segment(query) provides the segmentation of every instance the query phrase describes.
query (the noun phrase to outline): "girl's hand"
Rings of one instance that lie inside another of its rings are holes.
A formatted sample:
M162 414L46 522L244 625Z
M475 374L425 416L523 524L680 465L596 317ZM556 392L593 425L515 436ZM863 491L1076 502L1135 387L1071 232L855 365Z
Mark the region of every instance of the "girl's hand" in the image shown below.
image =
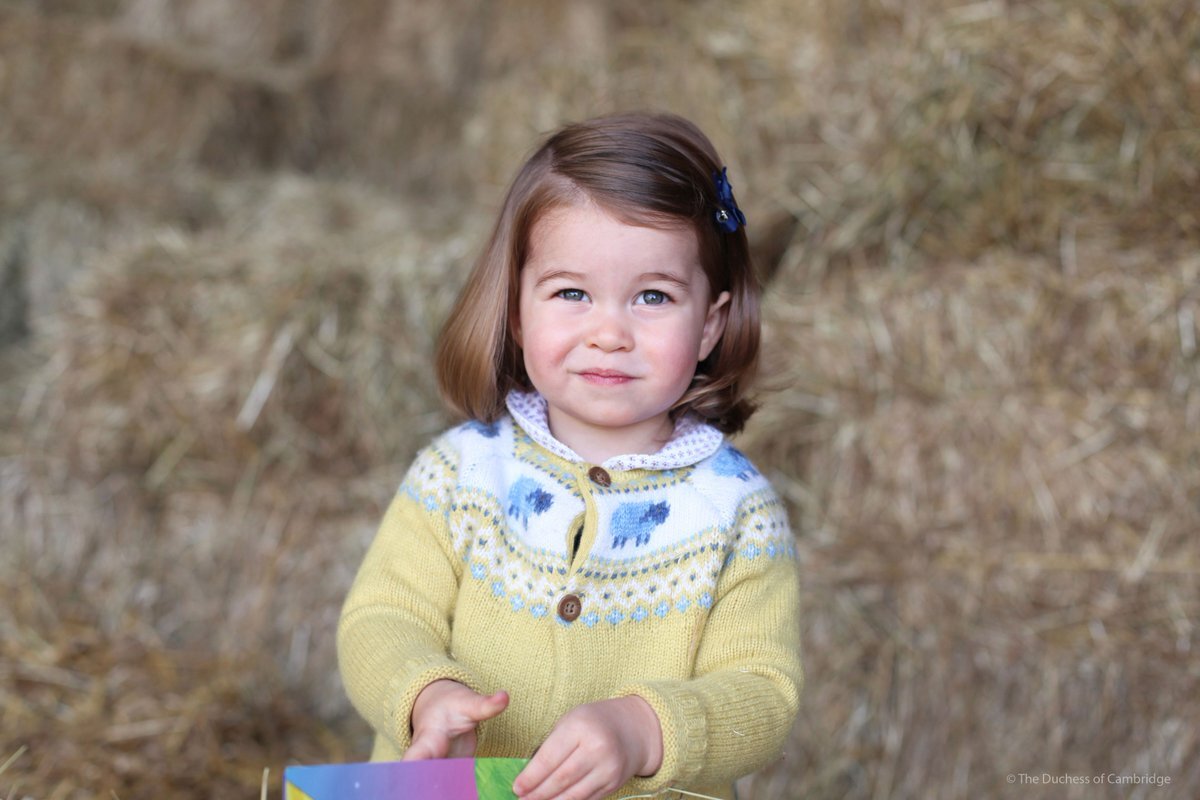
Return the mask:
M402 760L473 757L477 739L476 728L479 722L495 717L507 707L509 698L506 692L498 692L489 696L480 695L457 681L443 679L432 682L419 693L413 707L412 716L413 739Z
M597 800L611 793L635 775L651 775L660 768L662 757L662 738L659 720L650 705L642 697L628 696L578 706L563 716L514 782L513 791L523 800Z

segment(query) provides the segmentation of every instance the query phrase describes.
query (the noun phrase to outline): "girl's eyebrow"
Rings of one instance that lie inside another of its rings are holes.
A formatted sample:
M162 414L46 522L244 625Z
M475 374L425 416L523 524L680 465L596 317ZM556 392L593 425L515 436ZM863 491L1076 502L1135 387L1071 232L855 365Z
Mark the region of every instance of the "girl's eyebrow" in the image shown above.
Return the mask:
M687 281L674 273L657 271L641 273L638 277L639 282L652 281L656 280L674 285L682 289L687 289L690 285ZM535 283L535 288L547 283L560 280L570 282L580 282L585 279L585 275L581 273L567 270L552 270L539 277Z
M562 280L570 282L578 282L584 280L584 275L580 273L564 270L553 270L539 277L535 284L535 287L557 280Z
M688 281L673 273L656 271L643 273L638 278L643 281L651 281L656 280L672 284L685 289L689 287Z

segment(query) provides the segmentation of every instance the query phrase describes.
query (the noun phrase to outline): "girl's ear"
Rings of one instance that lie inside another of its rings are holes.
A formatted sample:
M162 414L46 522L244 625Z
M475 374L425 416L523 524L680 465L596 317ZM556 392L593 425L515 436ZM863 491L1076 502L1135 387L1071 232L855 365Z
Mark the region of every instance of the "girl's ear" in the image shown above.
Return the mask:
M702 361L707 358L723 334L726 326L731 295L728 291L724 291L709 305L704 325L697 362Z

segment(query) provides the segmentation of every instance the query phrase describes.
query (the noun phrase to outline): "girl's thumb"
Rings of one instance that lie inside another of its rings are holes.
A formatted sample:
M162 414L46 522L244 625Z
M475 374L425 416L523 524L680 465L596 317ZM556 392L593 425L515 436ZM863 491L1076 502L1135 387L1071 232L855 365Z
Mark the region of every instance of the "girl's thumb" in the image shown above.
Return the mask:
M473 716L476 721L481 721L493 718L505 710L509 702L508 692L500 691L488 696L480 696L476 703Z

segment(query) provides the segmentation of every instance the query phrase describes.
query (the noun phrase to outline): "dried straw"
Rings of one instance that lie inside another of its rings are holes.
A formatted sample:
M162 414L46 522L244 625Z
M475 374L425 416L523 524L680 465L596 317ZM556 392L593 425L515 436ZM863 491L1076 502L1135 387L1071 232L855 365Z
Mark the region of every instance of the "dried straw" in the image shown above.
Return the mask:
M754 784L775 791L777 776L787 776L787 796L921 797L930 792L952 796L1004 793L1008 774L1156 773L1173 779L1166 796L1185 796L1200 777L1194 766L1200 743L1187 720L1200 714L1195 621L1200 612L1200 503L1200 364L1194 346L1200 263L1193 253L1121 249L1089 231L1069 278L1053 261L997 251L977 263L905 274L844 270L812 294L778 294L768 317L770 375L786 390L772 396L744 442L769 468L799 514L809 693L790 759ZM1119 786L1066 789L1066 796L1125 796Z
M1196 657L1200 512L1200 262L1194 257L1200 223L1200 20L1186 1L911 2L573 3L456 2L416 10L398 0L345 4L268 2L214 16L207 0L114 0L100 4L0 5L0 256L39 288L25 344L0 346L0 590L15 601L0 606L0 755L19 753L0 775L0 793L47 797L252 795L266 766L364 757L367 734L347 709L332 662L336 609L382 509L414 450L445 423L428 369L433 336L505 182L537 133L611 107L666 107L696 119L723 148L772 286L766 302L766 403L742 441L792 504L803 559L808 687L801 719L782 763L740 783L750 799L1027 796L1006 774L1169 774L1169 787L1056 787L1056 797L1188 797L1200 792ZM403 187L402 199L368 185Z
M11 714L0 747L27 743L31 754L13 767L20 783L69 796L77 790L113 786L121 796L142 796L154 784L160 745L181 759L180 776L224 750L237 751L227 770L178 780L207 797L214 785L254 787L264 765L351 758L347 746L363 747L364 731L347 729L348 711L334 669L332 626L358 560L414 449L448 421L438 410L429 365L436 322L454 293L455 267L463 262L461 231L421 241L391 234L394 219L421 220L424 212L358 189L295 179L237 187L224 193L229 226L196 234L159 230L111 249L75 286L68 309L41 324L35 353L12 360L25 377L18 385L4 380L6 435L0 437L0 515L7 551L0 579L15 592L30 592L52 617L31 622L15 607L10 657L98 696L136 697L137 682L94 688L119 658L106 651L132 635L141 648L136 659L198 660L196 685L166 681L160 708L122 716L124 727L63 729L40 717L47 705L29 705L22 671L0 684ZM257 746L262 726L280 726L274 741L311 742L313 726L341 725L341 744L302 754ZM23 651L33 641L71 642L93 630L78 666L32 658ZM211 735L183 739L190 717L212 705ZM76 607L84 597L92 603L83 622L63 623L61 607ZM256 694L260 705L296 701L295 712L243 705L240 693ZM71 712L86 719L113 719L107 704ZM84 696L76 691L59 699L71 709Z
M348 756L346 734L319 722L306 700L286 690L266 653L219 659L205 649L171 647L141 621L129 619L115 629L104 628L95 609L71 597L71 587L44 582L15 584L0 618L0 687L4 688L0 712L0 745L7 753L16 741L22 745L5 765L4 781L20 796L73 797L115 794L120 797L189 796L203 785L210 796L248 796L259 783L263 764Z

